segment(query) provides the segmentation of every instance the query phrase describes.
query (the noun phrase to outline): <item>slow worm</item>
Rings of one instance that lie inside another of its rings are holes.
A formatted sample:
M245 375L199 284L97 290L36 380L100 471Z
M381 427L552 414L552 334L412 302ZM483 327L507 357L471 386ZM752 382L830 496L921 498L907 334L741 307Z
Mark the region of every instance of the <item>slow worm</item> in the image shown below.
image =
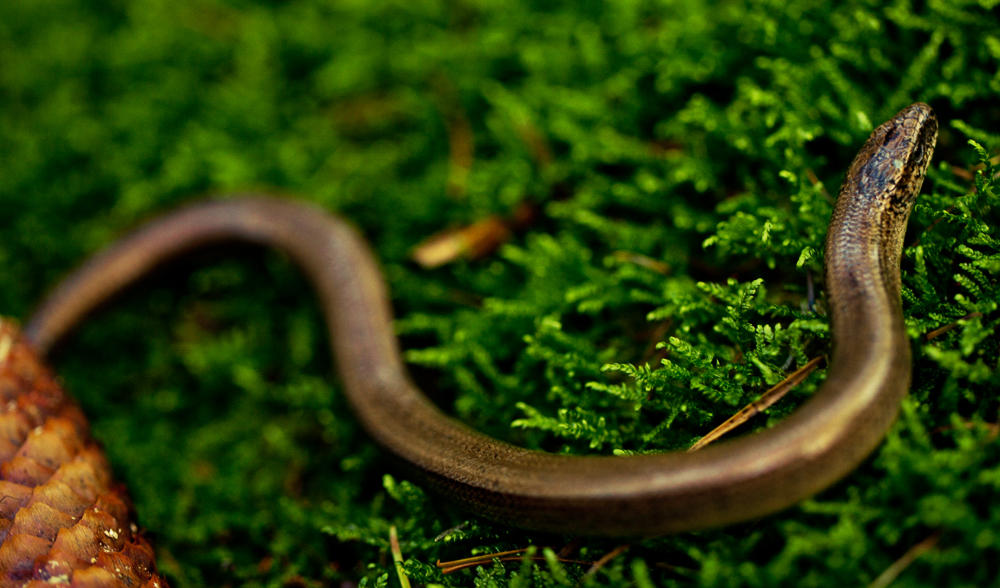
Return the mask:
M57 288L30 321L24 333L42 355L92 309L166 260L196 247L234 239L283 249L300 265L317 290L346 394L361 424L378 443L413 469L422 482L480 515L530 530L612 536L651 536L725 525L776 512L820 491L848 474L876 447L895 418L910 381L910 352L901 312L899 264L905 227L936 144L937 121L929 106L917 102L875 130L850 167L836 203L826 242L826 290L833 335L832 363L823 387L791 416L773 428L695 452L627 457L553 455L519 448L484 436L440 412L411 382L401 361L384 280L365 242L344 222L306 204L260 197L248 197L197 204L162 217L120 240L76 271Z

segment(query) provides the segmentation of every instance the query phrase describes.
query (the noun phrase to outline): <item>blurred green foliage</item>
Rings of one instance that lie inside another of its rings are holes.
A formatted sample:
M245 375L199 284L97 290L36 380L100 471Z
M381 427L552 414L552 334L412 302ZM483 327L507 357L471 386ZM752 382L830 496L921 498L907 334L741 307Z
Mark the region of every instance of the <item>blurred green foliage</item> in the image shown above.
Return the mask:
M319 312L296 269L278 254L236 247L204 252L171 264L90 321L55 357L69 388L80 398L159 551L161 565L174 586L396 586L387 529L396 524L411 580L450 586L864 586L928 536L939 541L899 576L894 586L986 586L1000 576L1000 449L995 439L1000 377L998 187L989 159L1000 150L1000 11L996 0L790 1L635 0L556 2L521 0L3 0L0 11L0 311L22 318L61 275L140 221L210 194L258 190L307 198L352 220L373 243L385 267L413 377L439 404L481 430L525 446L563 452L640 452L684 448L796 367L829 349L822 293L822 244L835 190L851 159L873 127L916 99L932 104L942 123L937 153L906 240L904 304L915 353L914 389L885 445L850 478L799 507L754 523L640 542L593 575L554 556L569 538L533 535L470 517L404 481L352 421L331 368ZM538 208L536 218L492 256L424 271L407 259L412 247L437 231L512 212L522 202ZM540 561L501 562L443 577L432 562L530 546ZM752 425L765 427L791 411L822 379L816 375ZM596 561L617 543L591 538L571 558ZM434 536L466 520L469 524L439 542ZM810 279L819 293L815 309L807 301ZM925 335L947 324L956 327L930 341Z

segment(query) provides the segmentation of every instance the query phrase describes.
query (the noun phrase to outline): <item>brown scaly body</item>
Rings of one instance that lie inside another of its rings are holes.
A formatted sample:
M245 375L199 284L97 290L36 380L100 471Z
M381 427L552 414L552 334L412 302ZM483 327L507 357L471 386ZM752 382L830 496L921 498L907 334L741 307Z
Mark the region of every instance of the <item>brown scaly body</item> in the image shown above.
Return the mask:
M9 321L0 322L0 497L0 588L16 587L35 588L64 586L74 588L167 588L167 583L157 575L154 554L131 521L130 504L122 487L113 483L110 468L100 447L92 440L85 417Z
M523 450L483 436L441 413L408 379L391 323L391 311L381 274L364 241L342 221L308 205L260 197L201 203L166 216L129 235L79 269L57 289L25 328L25 339L42 355L93 308L177 253L216 242L237 240L274 246L288 252L312 280L324 311L345 390L359 420L377 442L410 466L426 484L481 515L531 530L613 536L649 536L730 524L776 512L822 490L852 471L880 443L909 387L910 358L900 302L899 259L906 222L936 143L937 123L929 106L917 103L905 109L872 133L847 175L830 225L826 250L826 284L834 337L831 369L821 390L792 416L769 430L695 452L625 457L573 457ZM7 408L0 416L4 524L0 529L0 587L62 584L72 586L160 586L149 548L129 524L123 493L111 485L107 464L89 437L85 420L9 326L0 328L0 392Z

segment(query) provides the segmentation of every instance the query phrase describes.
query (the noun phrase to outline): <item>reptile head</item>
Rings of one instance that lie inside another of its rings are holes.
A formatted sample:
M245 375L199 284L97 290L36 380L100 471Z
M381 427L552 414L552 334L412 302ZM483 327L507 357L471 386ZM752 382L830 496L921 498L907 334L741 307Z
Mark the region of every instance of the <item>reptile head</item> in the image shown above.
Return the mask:
M873 132L852 165L849 177L856 178L856 185L864 191L876 197L889 214L908 216L922 185L924 177L936 144L938 128L937 119L929 105L922 103L916 103L905 108Z

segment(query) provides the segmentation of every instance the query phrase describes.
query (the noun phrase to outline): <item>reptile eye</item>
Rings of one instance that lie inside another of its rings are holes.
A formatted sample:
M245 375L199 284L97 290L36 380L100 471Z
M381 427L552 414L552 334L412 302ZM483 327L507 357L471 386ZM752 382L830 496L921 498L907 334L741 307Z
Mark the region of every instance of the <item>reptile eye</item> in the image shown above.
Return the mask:
M887 132L884 138L883 142L883 146L887 146L895 137L898 131L898 126L894 126Z

